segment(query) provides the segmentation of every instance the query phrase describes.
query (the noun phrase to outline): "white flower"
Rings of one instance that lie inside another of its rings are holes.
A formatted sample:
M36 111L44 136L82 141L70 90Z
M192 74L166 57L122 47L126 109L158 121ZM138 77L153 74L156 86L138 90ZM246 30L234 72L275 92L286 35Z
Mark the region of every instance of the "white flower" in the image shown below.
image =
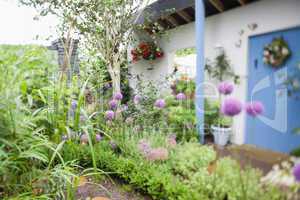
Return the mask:
M275 46L274 49L275 51L279 51L280 50L279 46Z
M264 51L264 56L269 56L270 54L271 53L267 50Z
M284 47L282 50L282 54L285 56L289 54L289 50L288 49Z
M299 89L300 87L300 83L298 79L294 79L292 83L292 84L295 89Z
M275 62L274 56L271 56L270 58L270 62L271 64L275 64L276 60Z
M279 165L275 165L272 167L274 171L279 171L280 169Z
M285 175L286 176L282 176L280 181L280 185L289 187L295 185L295 183L296 185L295 180L293 176Z
M282 167L285 168L290 169L291 167L290 163L286 161L282 162Z

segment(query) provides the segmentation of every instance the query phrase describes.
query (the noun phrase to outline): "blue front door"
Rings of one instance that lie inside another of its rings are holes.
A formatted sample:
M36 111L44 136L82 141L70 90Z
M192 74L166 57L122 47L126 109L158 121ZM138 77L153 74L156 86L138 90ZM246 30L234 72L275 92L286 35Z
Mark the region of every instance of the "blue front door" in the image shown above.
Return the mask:
M295 133L295 129L300 126L300 101L297 97L297 93L290 97L286 81L288 77L292 76L296 69L300 67L300 27L251 37L249 40L249 57L248 70L249 74L248 83L248 101L254 101L259 100L264 104L265 108L264 114L256 119L247 115L246 134L246 143L254 145L261 148L288 153L292 150L300 146L300 135ZM275 68L264 63L263 59L264 49L265 45L270 44L274 38L278 38L282 37L288 44L291 51L291 56L281 67Z

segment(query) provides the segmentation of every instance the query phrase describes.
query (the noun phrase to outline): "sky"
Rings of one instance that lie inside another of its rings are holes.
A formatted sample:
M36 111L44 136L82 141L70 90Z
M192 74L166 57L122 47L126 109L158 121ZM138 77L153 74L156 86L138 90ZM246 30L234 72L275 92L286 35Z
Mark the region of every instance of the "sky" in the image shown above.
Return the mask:
M0 44L33 44L50 45L51 41L55 39L56 31L55 27L58 23L58 19L54 16L39 17L39 20L34 20L34 18L39 13L33 8L22 5L19 4L17 0L0 0ZM49 40L46 39L51 36L53 37ZM37 36L39 36L37 40Z

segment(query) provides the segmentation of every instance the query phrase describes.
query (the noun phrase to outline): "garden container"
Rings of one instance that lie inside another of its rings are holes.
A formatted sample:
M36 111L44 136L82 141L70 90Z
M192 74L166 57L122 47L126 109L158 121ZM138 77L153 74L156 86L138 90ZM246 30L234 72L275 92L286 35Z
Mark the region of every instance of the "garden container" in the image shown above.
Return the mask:
M220 127L214 126L211 127L214 138L215 145L216 144L220 146L224 146L228 143L230 136L232 132L232 128L231 127L227 128Z

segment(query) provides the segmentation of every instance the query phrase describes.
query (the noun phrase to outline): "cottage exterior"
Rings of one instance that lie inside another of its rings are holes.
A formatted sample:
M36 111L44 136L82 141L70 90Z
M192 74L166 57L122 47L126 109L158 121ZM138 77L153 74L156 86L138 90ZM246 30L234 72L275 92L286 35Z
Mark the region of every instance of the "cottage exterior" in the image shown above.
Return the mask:
M204 58L214 58L217 48L223 47L226 52L236 73L240 76L240 83L237 87L233 95L244 102L257 98L263 101L266 105L266 115L256 121L247 117L243 114L234 119L234 137L233 142L236 144L252 144L264 148L271 149L277 151L287 152L294 148L300 144L300 136L291 133L293 128L299 124L299 118L295 112L299 112L300 104L286 96L287 90L277 90L276 84L280 84L280 79L278 73L285 73L289 74L289 69L296 65L300 62L300 15L299 11L300 5L300 0L266 0L254 1L236 0L234 4L233 1L201 0L182 2L184 1L172 1L169 6L172 5L178 6L177 11L188 10L186 9L195 8L195 16L181 14L181 17L186 19L186 24L182 25L171 22L177 28L169 30L168 37L161 40L160 45L165 53L164 58L154 62L154 70L147 70L148 61L140 61L130 66L130 72L135 75L142 75L144 80L150 80L154 82L159 83L172 72L173 68L175 52L180 49L192 47L197 47L197 86L198 86L196 102L199 106L198 108L203 108L203 90L199 88L201 83L210 79L204 75ZM283 68L279 70L267 69L262 61L263 47L275 37L284 36L290 46L293 55ZM256 86L264 79L270 76L269 82L262 86ZM199 123L203 122L203 113L198 112ZM162 7L167 5L169 1L165 0ZM162 1L157 1L156 10ZM206 12L206 17L204 22L204 9ZM254 93L253 90L257 90L257 97ZM260 90L265 90L261 95ZM281 98L279 93L285 97ZM130 82L134 85L135 81Z

